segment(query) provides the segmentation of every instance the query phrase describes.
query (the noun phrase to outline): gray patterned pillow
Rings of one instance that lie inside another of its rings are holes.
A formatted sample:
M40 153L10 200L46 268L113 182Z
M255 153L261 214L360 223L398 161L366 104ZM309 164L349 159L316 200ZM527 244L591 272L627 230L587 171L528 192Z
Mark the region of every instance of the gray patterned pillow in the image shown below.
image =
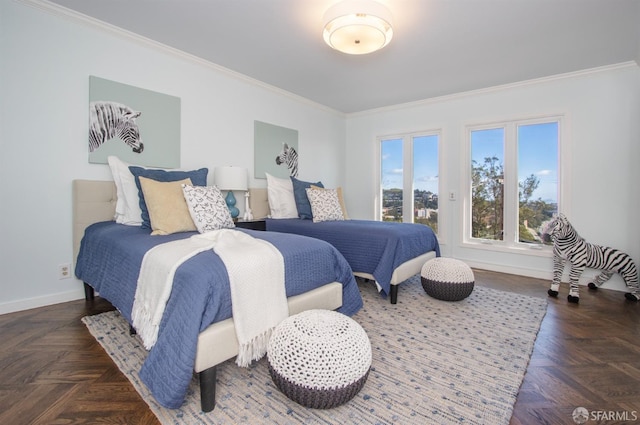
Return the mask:
M311 207L313 219L313 222L344 220L343 214L336 189L321 189L307 188L306 191Z
M182 189L192 219L200 233L226 228L234 228L235 226L229 210L219 189L215 186L195 186L183 184Z

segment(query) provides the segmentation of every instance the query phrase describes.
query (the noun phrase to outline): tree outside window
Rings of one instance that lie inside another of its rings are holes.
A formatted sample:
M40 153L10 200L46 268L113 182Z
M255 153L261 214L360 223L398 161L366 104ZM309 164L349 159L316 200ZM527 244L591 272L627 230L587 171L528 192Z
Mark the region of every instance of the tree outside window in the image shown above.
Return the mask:
M558 210L558 148L559 144L558 119L553 121L532 123L520 122L511 122L488 128L470 129L471 161L471 187L470 238L488 241L498 241L507 245L520 244L543 244L541 236L543 226Z

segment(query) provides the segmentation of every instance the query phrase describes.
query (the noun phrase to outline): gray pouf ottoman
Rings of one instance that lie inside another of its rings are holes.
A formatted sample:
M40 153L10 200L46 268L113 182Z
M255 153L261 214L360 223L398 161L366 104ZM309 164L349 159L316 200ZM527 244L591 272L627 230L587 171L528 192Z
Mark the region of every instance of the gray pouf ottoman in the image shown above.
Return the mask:
M463 299L470 295L474 287L474 275L470 267L462 261L456 259L450 258L437 257L426 262L421 269L421 279L422 285L427 294L434 298L447 301L458 301Z
M287 396L294 401L306 407L320 409L332 408L345 403L353 398L365 384L370 370L372 357L370 341L365 331L357 322L345 315L334 311L317 309L303 312L290 317L281 322L274 331L269 342L267 353L269 372L276 386Z

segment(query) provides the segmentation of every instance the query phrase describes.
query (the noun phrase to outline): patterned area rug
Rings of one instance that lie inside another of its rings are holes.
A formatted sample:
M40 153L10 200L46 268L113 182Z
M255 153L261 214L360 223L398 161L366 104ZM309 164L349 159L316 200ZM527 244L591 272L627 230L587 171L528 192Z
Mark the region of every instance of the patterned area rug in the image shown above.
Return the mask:
M212 412L205 414L200 410L198 381L195 375L186 401L180 409L170 410L159 406L140 381L137 373L146 354L138 338L129 336L128 324L116 311L83 318L85 324L148 404L163 424L384 424L391 423L414 424L508 424L520 385L524 376L541 322L546 312L547 299L519 295L477 286L467 299L456 302L439 301L428 296L422 288L419 276L415 276L401 286L397 305L392 305L377 295L373 285L359 283L365 307L353 317L366 331L371 341L373 354L372 369L365 386L351 401L334 409L318 410L305 408L290 400L275 387L268 372L266 358L254 363L250 368L239 368L231 359L218 367L217 406Z

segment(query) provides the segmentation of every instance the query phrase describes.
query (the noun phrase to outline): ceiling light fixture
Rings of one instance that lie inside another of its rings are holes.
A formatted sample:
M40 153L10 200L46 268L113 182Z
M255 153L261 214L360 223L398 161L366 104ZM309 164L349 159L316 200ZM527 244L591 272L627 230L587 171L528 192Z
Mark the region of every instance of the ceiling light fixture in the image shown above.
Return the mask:
M388 8L382 4L372 0L345 0L334 5L325 12L323 21L324 25L323 37L326 43L332 48L345 53L357 55L370 53L385 47L391 40L393 33L391 14Z

